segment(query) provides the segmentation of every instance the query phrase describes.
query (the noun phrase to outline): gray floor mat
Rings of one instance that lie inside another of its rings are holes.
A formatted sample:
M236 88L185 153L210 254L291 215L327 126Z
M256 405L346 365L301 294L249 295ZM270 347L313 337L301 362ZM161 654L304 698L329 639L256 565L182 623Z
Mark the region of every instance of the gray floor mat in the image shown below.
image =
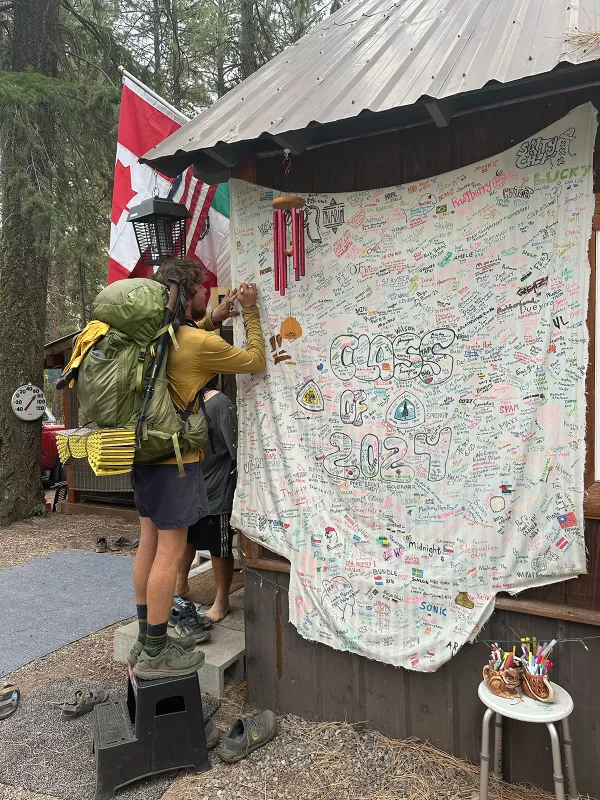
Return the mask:
M93 553L80 550L71 550L55 553L0 571L0 629L2 633L2 646L0 650L0 676L109 625L135 615L135 608L131 575L133 559Z
M72 701L76 688L86 690L107 688L113 698L126 695L126 682L119 686L105 687L94 681L82 683L81 679L64 678L42 685L32 694L22 698L19 707L13 716L0 722L0 782L67 800L92 800L95 792L95 764L91 751L92 729L92 713L65 723L60 717L60 711L50 706L50 702ZM125 787L117 792L115 800L159 800L178 773L174 772L153 777ZM219 706L218 700L202 695L205 718L213 714Z

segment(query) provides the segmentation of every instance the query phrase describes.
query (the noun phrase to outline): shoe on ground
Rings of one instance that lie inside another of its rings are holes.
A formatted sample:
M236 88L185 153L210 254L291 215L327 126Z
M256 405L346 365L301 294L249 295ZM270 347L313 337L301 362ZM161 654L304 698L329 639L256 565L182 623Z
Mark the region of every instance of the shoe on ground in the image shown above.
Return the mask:
M95 547L95 552L100 553L107 553L107 541L105 537L98 537Z
M176 638L168 636L168 640L176 644L186 652L191 652L196 646L197 642L192 636L183 636ZM137 639L130 651L127 660L128 664L132 667L134 667L145 645L138 639Z
M276 715L270 710L266 710L255 715L240 717L227 734L221 738L218 754L222 760L231 763L242 760L255 750L263 746L275 736L277 725Z
M207 749L210 750L215 748L219 742L221 736L220 732L216 727L211 717L205 724L205 734Z
M139 539L130 539L124 536L120 536L115 540L111 543L110 547L111 551L118 551L126 549L132 549L137 547L139 543Z
M197 615L182 616L177 623L175 627L175 632L183 637L191 638L199 645L210 641L212 635L205 628Z
M170 677L181 677L195 672L203 666L206 657L202 651L185 652L173 639L168 638L165 646L157 655L152 656L143 648L133 669L135 675L142 680L151 680Z

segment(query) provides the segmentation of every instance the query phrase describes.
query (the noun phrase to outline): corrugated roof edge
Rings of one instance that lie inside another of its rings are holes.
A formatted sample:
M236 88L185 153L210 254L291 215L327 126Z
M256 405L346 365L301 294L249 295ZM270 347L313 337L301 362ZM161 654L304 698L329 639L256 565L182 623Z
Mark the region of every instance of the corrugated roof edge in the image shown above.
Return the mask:
M179 150L165 157L152 158L150 150L139 161L147 164L174 178L193 163L195 175L208 182L214 183L226 181L231 177L231 169L241 162L246 155L253 153L264 156L279 153L287 146L293 154L340 141L361 138L425 124L449 124L452 117L472 113L494 107L522 102L544 96L599 85L598 60L577 65L561 61L552 71L506 83L493 80L481 88L440 100L423 96L415 103L378 112L363 109L354 116L322 124L317 119L303 129L275 134L264 131L257 138L229 143L220 141L211 148L185 151Z

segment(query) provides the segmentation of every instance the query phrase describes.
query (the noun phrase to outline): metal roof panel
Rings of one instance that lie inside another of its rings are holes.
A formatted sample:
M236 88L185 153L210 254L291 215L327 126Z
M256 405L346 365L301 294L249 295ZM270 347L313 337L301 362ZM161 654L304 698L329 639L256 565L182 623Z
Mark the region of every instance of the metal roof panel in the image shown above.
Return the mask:
M600 43L586 49L567 44L567 32L600 30L600 0L396 0L353 0L329 17L206 110L144 156L150 161L186 153L300 131L314 124L324 124L356 117L367 110L376 113L416 103L423 97L441 99L478 90L493 81L505 83L550 72L560 63L580 64L600 59Z

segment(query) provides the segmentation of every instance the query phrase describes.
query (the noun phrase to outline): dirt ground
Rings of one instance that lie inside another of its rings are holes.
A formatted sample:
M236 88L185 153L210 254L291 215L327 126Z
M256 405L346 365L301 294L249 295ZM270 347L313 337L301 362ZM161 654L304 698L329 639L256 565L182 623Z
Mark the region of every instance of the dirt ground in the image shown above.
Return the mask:
M342 722L311 722L290 716L279 718L277 735L272 742L237 765L227 765L213 754L213 770L199 775L185 771L170 785L162 800L216 800L234 797L238 800L478 800L478 767L439 751L430 744L414 740L400 741L387 739L377 732ZM121 535L137 536L137 526L114 518L52 515L0 529L0 570L49 553L70 549L93 549L97 536L104 535L109 541ZM80 640L6 675L2 680L18 684L24 696L46 680L48 675L91 677L110 685L123 679L123 666L111 660L115 625ZM221 700L221 706L214 718L218 728L224 733L245 710L245 683L234 685ZM503 784L492 779L490 783L490 800L551 800L551 795L535 788ZM56 800L47 796L0 784L0 800Z
M0 529L0 570L22 564L29 560L52 553L72 549L93 550L98 537L104 536L109 543L120 536L139 537L139 525L114 517L91 515L66 515L54 513L44 516L36 517ZM132 555L125 551L122 555Z

